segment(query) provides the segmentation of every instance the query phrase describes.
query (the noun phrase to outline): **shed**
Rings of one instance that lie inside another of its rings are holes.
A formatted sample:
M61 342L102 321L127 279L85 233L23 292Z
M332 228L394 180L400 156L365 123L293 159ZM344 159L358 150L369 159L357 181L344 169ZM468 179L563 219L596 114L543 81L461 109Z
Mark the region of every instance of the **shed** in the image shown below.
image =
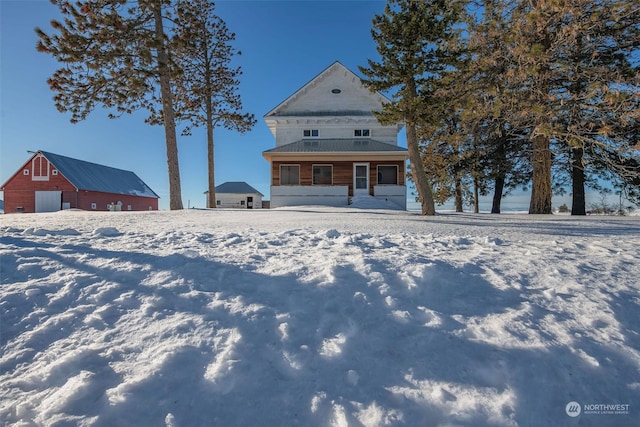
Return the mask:
M226 182L216 187L216 205L220 208L258 209L262 208L262 202L263 194L247 183L245 182Z
M76 159L44 151L37 151L0 189L4 191L5 213L13 213L20 212L27 213L50 212L73 208L98 211L117 210L139 211L157 210L159 196L133 172Z

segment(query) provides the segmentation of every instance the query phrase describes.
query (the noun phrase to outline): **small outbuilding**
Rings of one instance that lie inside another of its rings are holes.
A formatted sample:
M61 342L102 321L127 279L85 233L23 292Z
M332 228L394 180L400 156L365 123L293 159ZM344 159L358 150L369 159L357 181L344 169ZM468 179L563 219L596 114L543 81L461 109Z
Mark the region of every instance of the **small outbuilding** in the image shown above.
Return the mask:
M216 187L216 205L220 208L256 209L262 208L262 202L263 194L261 193L246 182L226 182Z
M38 151L0 188L4 193L5 213L28 213L51 212L73 208L85 210L107 211L112 210L135 211L157 210L159 196L133 172L114 168L43 151Z

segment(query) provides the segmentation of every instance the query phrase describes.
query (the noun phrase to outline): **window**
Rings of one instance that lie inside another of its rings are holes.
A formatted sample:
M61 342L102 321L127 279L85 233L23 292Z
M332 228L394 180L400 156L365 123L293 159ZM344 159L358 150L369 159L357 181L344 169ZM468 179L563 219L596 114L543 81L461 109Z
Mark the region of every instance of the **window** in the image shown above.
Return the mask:
M28 176L29 174L29 169L24 169L23 171L23 175Z
M219 206L221 205L221 201L220 200L216 200L216 205Z
M50 164L46 158L42 155L36 155L32 160L31 170L32 172L32 181L49 181Z
M392 165L386 166L382 165L378 167L377 173L378 179L378 185L398 185L398 166Z
M132 205L127 205L127 210L130 211L132 210Z
M56 169L52 170L52 175L58 175L58 170L54 170Z
M96 208L97 210L97 204L95 203L91 203L91 209L95 210Z
M306 137L318 137L319 135L319 131L316 129L307 130L309 129L305 130L303 130L303 136Z
M354 136L357 137L369 137L370 135L370 130L368 129L358 129L354 130Z
M313 185L332 185L332 165L313 165Z
M300 165L280 165L280 185L299 185L300 181Z
M245 206L245 200L241 200L240 203L241 206Z

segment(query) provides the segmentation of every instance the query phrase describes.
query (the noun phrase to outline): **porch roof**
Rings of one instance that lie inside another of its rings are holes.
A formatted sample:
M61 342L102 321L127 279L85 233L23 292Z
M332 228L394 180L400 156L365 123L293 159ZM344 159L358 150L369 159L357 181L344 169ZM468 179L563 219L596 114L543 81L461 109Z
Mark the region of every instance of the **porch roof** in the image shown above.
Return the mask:
M386 143L367 138L333 139L317 139L304 139L288 144L280 146L262 152L267 155L278 153L407 153L407 149L399 146Z

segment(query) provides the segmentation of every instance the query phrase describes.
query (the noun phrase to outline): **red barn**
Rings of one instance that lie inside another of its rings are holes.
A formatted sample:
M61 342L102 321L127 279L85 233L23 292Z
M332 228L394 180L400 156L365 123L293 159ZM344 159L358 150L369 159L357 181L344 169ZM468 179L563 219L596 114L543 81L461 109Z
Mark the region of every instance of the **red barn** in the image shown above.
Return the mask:
M25 212L23 213L49 212L72 208L101 211L114 210L145 211L158 209L158 195L145 184L135 173L38 150L0 189L4 192L4 213Z

